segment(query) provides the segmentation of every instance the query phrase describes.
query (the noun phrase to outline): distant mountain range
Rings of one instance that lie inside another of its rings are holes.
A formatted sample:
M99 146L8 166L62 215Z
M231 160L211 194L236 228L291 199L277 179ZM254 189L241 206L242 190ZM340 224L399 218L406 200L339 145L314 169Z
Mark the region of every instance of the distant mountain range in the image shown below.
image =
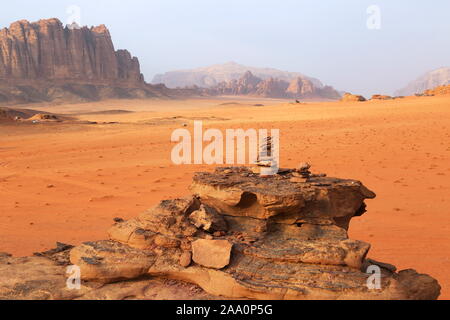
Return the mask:
M249 71L255 76L264 80L273 78L289 82L297 78L301 78L309 80L317 87L323 87L323 84L317 79L309 77L297 72L291 72L283 71L271 68L261 68L246 66L233 62L229 62L224 64L219 64L201 68L188 70L171 71L164 74L160 74L155 76L152 82L154 84L164 83L169 88L186 87L197 86L203 88L210 88L216 86L221 83L239 79L241 77L248 71Z
M406 96L413 95L417 93L422 93L427 90L433 89L439 86L448 85L450 84L450 67L443 67L438 69L434 70L423 75L417 79L408 84L405 88L398 90L394 95L401 96Z
M306 76L300 73L283 71L271 68L259 68L241 65L234 62L227 62L229 63L215 65L191 70L184 70L168 72L164 74L155 76L152 82L154 84L163 84L170 88L204 88L203 93L209 95L245 95L258 96L272 98L312 98L339 99L341 95L331 87L323 85L320 80Z
M288 81L282 79L274 78L263 79L256 76L250 71L246 71L240 78L222 82L213 87L203 89L206 95L222 95L245 96L254 96L270 98L301 99L340 99L341 95L330 86L317 85L313 80L300 76Z

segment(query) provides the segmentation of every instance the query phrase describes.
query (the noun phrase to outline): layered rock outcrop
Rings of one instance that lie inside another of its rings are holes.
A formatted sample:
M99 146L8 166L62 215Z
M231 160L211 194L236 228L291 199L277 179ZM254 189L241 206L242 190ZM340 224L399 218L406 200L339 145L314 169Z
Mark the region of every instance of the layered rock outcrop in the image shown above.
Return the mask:
M96 101L106 99L125 99L163 97L176 97L197 94L197 91L183 90L171 90L162 85L151 85L146 83L140 69L139 60L131 55L127 50L115 50L111 36L106 26L102 25L95 27L73 27L65 26L57 19L48 19L32 23L23 20L12 23L10 27L0 30L0 103L19 103L52 102L56 103Z
M312 174L302 166L299 170L283 169L273 177L263 177L248 168L218 168L214 173L200 173L196 175L190 188L193 194L190 198L163 201L157 206L128 221L119 221L108 231L110 240L89 242L74 248L67 248L49 257L58 264L70 263L79 267L84 289L98 282L109 286L144 277L182 281L198 285L212 297L259 299L437 299L441 288L435 279L412 270L397 272L394 266L367 258L370 247L368 243L349 239L347 231L352 218L363 215L366 211L365 199L375 199L375 194L358 181L333 178ZM0 274L0 286L14 292L6 279ZM48 296L65 298L59 283L55 289L57 293ZM56 268L48 262L34 261L42 263L42 269ZM14 266L2 267L0 259L0 269L7 269L10 277ZM373 275L379 279L372 283ZM0 298L5 290L0 288Z
M85 27L75 28L64 27L58 19L48 19L32 23L23 20L12 23L10 27L0 30L0 78L7 79L42 79L53 80L58 79L69 80L97 81L110 83L116 81L131 84L143 83L143 77L141 73L138 59L125 50L115 51L109 31L104 25L90 28Z
M306 98L336 99L340 99L340 94L330 86L319 86L311 80L305 77L297 77L289 82L283 79L273 78L264 79L254 76L252 72L247 71L241 78L219 83L218 85L205 90L208 94L219 95L243 95L258 96L270 98L308 99Z

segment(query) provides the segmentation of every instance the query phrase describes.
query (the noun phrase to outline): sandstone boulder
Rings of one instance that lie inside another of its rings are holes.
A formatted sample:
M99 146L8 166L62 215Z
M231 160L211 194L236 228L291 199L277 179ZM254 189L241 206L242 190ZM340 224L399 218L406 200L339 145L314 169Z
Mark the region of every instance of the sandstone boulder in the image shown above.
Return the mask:
M268 179L263 179L248 168L224 169L219 169L214 173L200 173L195 176L189 189L200 198L202 202L215 209L224 216L242 216L265 220L269 218L274 221L290 223L304 223L319 218L334 219L335 223L346 228L351 218L363 214L365 209L364 199L375 199L375 194L369 190L358 181L323 177L311 177L308 183L299 184L291 179L295 177L292 170Z
M206 293L195 285L172 280L152 279L145 277L139 279L105 284L96 282L90 282L82 281L79 288L66 286L68 282L75 286L75 282L68 279L75 274L70 272L69 260L66 264L57 263L51 253L58 255L69 256L69 249L61 251L69 246L59 247L34 257L16 258L8 254L0 254L0 300L137 300L186 300L190 299L199 300L207 300L217 298Z
M189 217L189 219L197 228L202 229L209 232L227 231L227 226L226 222L222 216L217 213L215 209L202 205L199 210L194 211Z
M363 102L367 100L362 96L360 95L356 95L349 93L345 93L341 100L343 102Z
M109 283L129 279L134 279L146 274L149 269L155 261L155 255L152 251L137 250L117 242L109 241L100 241L96 242L88 242L71 250L70 255L70 262L75 265L81 268L81 279L88 280L104 283Z
M184 267L186 268L190 266L192 262L192 253L188 251L184 251L180 257L180 266Z
M190 215L194 212L200 210L200 204L197 199L193 198L187 199L178 199L167 201L163 201L157 206L143 213L137 218L122 222L116 223L107 231L111 240L120 242L134 248L141 249L153 249L156 247L175 248L180 247L182 238L193 236L198 230L189 220ZM220 217L217 217L217 221L220 221Z
M231 255L232 245L229 241L225 240L198 240L192 243L193 255L193 261L198 264L205 267L210 268L217 269L221 269L229 265Z

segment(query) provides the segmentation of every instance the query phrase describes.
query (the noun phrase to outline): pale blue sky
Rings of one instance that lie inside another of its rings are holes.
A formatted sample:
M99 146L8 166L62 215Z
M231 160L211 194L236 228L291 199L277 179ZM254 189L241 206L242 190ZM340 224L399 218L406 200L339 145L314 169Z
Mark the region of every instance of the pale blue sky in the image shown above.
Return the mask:
M126 48L139 58L147 81L151 81L154 74L177 69L192 68L231 61L259 67L272 67L290 71L297 71L315 77L342 90L366 94L379 93L392 93L423 73L442 66L450 66L450 0L425 1L421 0L226 0L72 0L16 0L2 3L0 14L0 27L6 27L14 20L25 19L33 21L43 18L57 17L64 22L68 19L67 8L71 5L78 5L81 9L81 21L83 25L106 24L111 31L116 48ZM381 8L381 30L368 30L366 23L368 17L367 8L375 4Z

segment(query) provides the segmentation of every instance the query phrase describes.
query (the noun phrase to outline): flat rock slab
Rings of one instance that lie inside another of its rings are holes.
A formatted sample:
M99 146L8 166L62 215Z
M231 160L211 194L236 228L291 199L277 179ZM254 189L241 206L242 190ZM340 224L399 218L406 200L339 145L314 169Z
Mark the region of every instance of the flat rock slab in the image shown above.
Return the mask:
M225 240L206 240L202 239L196 241L192 243L193 255L193 261L198 264L205 267L210 268L217 269L221 269L229 265L231 256L232 245L229 241Z
M158 261L149 271L150 275L194 283L210 294L235 299L282 300L340 300L344 299L353 300L434 300L440 295L440 287L437 281L428 275L420 274L413 270L402 271L395 273L381 266L381 289L371 289L368 285L368 281L372 274L358 269L342 266L277 261L243 254L233 248L233 258L228 266L222 269L207 268L197 264L185 268L178 265L178 261L174 261L175 249L171 249L158 257Z
M104 283L109 283L121 280L134 279L146 274L155 261L155 255L152 251L138 250L117 242L111 241L98 241L96 242L87 242L71 250L70 255L70 260L72 264L80 267L82 280L89 280Z
M310 264L327 265L348 266L355 269L360 269L363 264L370 247L370 245L361 241L348 240L338 241L326 241L322 240L308 241L300 241L293 239L288 239L281 241L263 241L260 243L256 243L244 250L244 254L264 259L272 263L277 262L306 263Z
M214 208L223 215L248 217L265 220L273 218L283 223L293 223L298 220L325 218L343 218L344 226L354 216L363 213L361 208L365 208L364 199L372 199L376 197L375 193L369 190L359 181L322 177L309 178L306 183L297 183L290 181L293 176L293 171L285 171L284 173L265 178L253 173L250 169L243 167L238 168L219 168L213 173L199 173L194 176L190 189L194 194L198 195L203 203Z
M0 254L0 300L117 300L209 300L219 298L206 293L197 286L191 284L169 280L144 277L140 279L106 284L82 281L79 289L68 289L67 284L68 276L66 267L46 257L33 257L17 258Z

